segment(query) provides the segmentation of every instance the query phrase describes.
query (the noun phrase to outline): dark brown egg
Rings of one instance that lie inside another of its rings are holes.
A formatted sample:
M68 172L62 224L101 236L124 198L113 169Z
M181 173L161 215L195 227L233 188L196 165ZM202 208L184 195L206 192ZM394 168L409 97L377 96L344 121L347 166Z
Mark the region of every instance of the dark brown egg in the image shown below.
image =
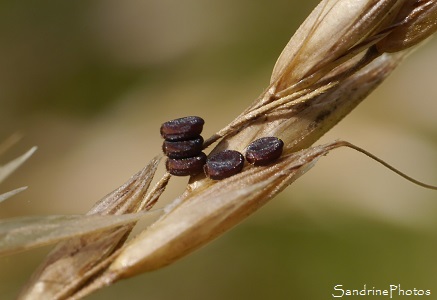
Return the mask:
M244 165L244 159L243 155L239 152L234 150L225 150L214 154L208 157L206 164L204 167L205 174L211 179L218 180L226 178L241 172Z
M162 147L164 154L171 158L186 158L195 156L199 155L202 151L203 142L203 138L199 135L198 138L188 140L180 141L169 141L165 140Z
M253 142L247 147L246 152L246 160L250 163L256 166L264 165L268 165L276 160L281 156L283 149L284 144L283 141L275 137L265 137L258 139Z
M188 176L195 175L202 172L204 166L206 162L207 156L202 151L199 155L192 157L187 158L177 159L168 158L166 162L166 168L169 173L176 176Z
M203 129L204 121L202 118L195 116L190 116L168 121L162 124L160 130L161 136L165 139L169 141L178 141L190 139L195 138L199 136Z

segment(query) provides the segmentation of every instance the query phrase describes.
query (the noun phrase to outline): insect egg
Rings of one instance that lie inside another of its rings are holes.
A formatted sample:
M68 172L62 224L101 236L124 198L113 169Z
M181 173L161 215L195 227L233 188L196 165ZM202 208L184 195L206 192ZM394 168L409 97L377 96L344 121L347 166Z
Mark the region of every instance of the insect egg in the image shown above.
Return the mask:
M234 150L223 150L225 151L218 152L212 155L208 158L206 163L204 167L205 174L210 178L216 180L223 179L239 173L242 169L244 165L244 159L243 155L239 152Z
M169 141L165 140L163 144L163 150L164 154L171 158L185 158L192 157L198 155L202 152L203 140L201 136L196 137L198 138L188 140L180 141Z
M247 147L246 152L246 160L250 163L256 166L265 165L269 164L278 159L281 155L283 150L284 142L278 138L274 137L264 137L254 141Z
M195 116L190 116L168 121L162 124L160 130L161 135L165 140L170 141L178 141L190 139L198 137L202 131L204 123L204 121L202 118Z
M198 155L193 157L178 159L168 158L166 162L166 168L169 173L176 176L190 176L195 175L201 172L206 162L207 156L202 152Z

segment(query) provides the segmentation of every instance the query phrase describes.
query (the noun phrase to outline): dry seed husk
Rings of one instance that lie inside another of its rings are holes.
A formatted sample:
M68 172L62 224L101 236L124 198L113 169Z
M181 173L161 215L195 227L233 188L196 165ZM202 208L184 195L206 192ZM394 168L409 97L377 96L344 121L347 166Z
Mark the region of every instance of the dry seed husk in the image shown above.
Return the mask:
M382 26L390 22L395 14L400 8L404 1L392 0L353 0L340 0L336 1L322 1L312 12L292 37L276 62L271 78L272 90L278 92L296 84L301 80L344 55L354 46L368 37Z
M239 222L260 207L313 166L317 159L326 154L330 146L319 146L314 148L306 149L283 158L276 164L268 167L250 168L241 173L229 178L219 181L198 193L187 193L178 200L179 204L168 207L168 213L147 230L143 232L128 244L121 254L116 259L102 278L110 279L127 277L142 272L160 268L189 253L213 239Z
M92 269L123 244L135 223L130 224L116 227L103 232L93 233L75 238L59 243L48 255L45 260L38 268L21 291L17 299L62 299L76 292L97 270ZM132 177L123 185L97 202L88 214L97 215L119 214L136 212L149 186L160 160L157 156L144 168Z
M84 294L110 283L142 272L155 270L169 264L195 250L226 231L255 211L310 168L318 158L324 155L329 146L308 148L307 144L312 143L350 111L398 65L404 54L382 56L378 60L339 85L336 90L320 96L318 100L322 103L331 97L335 99L334 105L336 109L321 106L321 111L304 111L300 113L312 118L312 123L303 122L305 118L295 118L292 123L282 126L286 120L281 119L280 122L268 127L271 132L275 127L280 133L292 124L297 127L295 134L302 138L290 145L286 152L288 156L283 157L275 164L265 167L250 168L232 177L219 181L215 181L194 177L186 192L166 209L166 214L149 228L127 244L108 269L99 279L84 290ZM254 139L253 135L241 132L225 139L230 147L240 148ZM262 124L256 124L244 129L251 133L267 135L260 129ZM298 148L303 148L302 152L296 152ZM250 188L255 186L256 191Z
M407 1L402 8L394 22L398 24L389 35L379 42L376 45L379 51L384 52L395 52L403 50L415 45L427 38L437 30L437 1L433 0L424 1Z
M213 151L232 149L242 151L250 142L259 137L271 135L280 137L286 145L284 152L290 154L304 148L298 159L299 164L286 168L279 162L267 169L278 167L276 174L249 185L257 176L251 172L256 168L248 169L233 177L215 183L199 175L192 178L185 194L168 207L166 215L120 250L107 271L93 284L76 294L78 297L92 290L109 284L121 278L162 267L191 252L238 223L313 165L305 151L317 149L308 147L359 104L400 62L406 53L384 54L367 65L371 60L359 66L359 60L367 55L357 53L363 52L388 34L383 29L389 25L405 1L361 0L324 0L314 11L289 42L275 65L269 89L250 107L241 116L233 129L218 137L225 137ZM265 103L277 101L292 94L297 105L281 105L254 117L248 115L255 108L262 108ZM238 189L230 189L231 184L238 185Z

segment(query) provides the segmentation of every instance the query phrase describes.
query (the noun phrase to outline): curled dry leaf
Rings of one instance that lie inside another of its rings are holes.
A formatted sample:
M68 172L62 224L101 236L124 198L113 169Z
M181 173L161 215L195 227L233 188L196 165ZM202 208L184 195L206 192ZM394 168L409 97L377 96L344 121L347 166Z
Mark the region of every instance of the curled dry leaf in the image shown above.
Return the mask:
M202 174L192 177L185 193L166 208L163 216L135 238L122 246L131 227L122 227L107 233L109 238L100 238L94 235L85 238L86 248L78 240L59 246L56 251L62 255L60 260L53 253L42 269L54 266L54 273L37 273L21 297L25 300L48 294L52 298L63 299L69 296L73 299L78 299L97 289L124 278L165 266L205 244L247 217L313 166L317 159L340 144L334 143L308 148L319 138L352 110L395 69L409 51L385 53L390 34L401 45L396 49L402 50L415 44L435 31L435 25L427 26L422 24L435 24L436 17L433 8L422 14L423 18L413 18L416 14L411 11L415 7L408 5L406 0L324 0L315 9L290 40L276 63L268 89L247 109L230 124L205 141L204 148L221 139L212 152L228 149L244 152L250 142L264 136L275 136L284 141L284 156L273 165L262 167L245 166L242 173L221 181L210 180ZM140 205L149 208L157 201L169 178L167 173ZM70 268L69 252L88 263L66 275L58 283L59 270L56 265ZM96 206L96 211L103 213L105 207L118 197L110 197ZM408 40L401 34L394 34L397 30L409 34ZM110 213L121 213L119 204ZM435 1L414 0L416 4ZM402 16L406 22L396 23ZM92 249L90 257L86 257L88 249ZM418 37L411 36L415 31ZM101 257L98 251L105 252Z

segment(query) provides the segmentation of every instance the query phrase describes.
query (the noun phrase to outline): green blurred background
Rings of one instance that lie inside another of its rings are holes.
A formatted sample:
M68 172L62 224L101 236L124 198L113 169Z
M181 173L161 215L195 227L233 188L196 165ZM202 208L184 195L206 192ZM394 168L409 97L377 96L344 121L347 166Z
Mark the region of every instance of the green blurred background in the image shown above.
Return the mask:
M160 151L159 125L166 120L187 115L201 115L206 121L204 136L209 136L229 122L264 90L276 59L289 38L318 1L268 0L206 0L44 1L1 1L0 9L0 141L15 133L22 135L22 141L0 158L1 165L36 144L39 148L35 156L0 186L0 193L25 185L29 186L28 190L1 204L0 218L29 215L70 214L84 213L100 198L121 184ZM414 186L361 155L341 148L324 157L318 165L265 207L219 239L188 257L164 269L126 280L93 295L88 299L287 299L330 299L335 284L342 284L347 288L361 289L365 285L386 290L390 284L401 284L403 288L431 289L434 294L426 299L437 299L437 221L437 192ZM430 183L437 183L437 112L435 71L437 67L437 42L436 38L412 54L377 91L319 142L340 138L358 144L415 177ZM0 258L0 299L12 299L47 252L49 247ZM181 194L187 178L175 178L170 184L161 205Z

